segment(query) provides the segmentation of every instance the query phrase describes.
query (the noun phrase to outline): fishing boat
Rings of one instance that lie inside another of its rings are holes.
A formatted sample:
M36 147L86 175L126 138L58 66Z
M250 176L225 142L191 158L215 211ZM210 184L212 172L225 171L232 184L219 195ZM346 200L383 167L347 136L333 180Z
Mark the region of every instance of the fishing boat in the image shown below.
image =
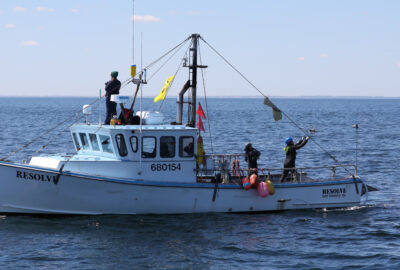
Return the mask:
M171 214L221 212L250 212L358 206L372 189L357 174L357 166L337 164L330 166L293 169L287 182L279 182L282 168L258 168L256 180L250 184L250 188L244 188L249 181L249 171L247 167L239 164L238 159L241 155L228 153L205 155L202 148L200 117L196 99L196 91L198 70L207 67L198 62L198 47L200 40L206 41L198 34L192 34L180 45L190 43L182 65L189 70L189 79L184 85L177 98L177 119L165 119L160 112L138 111L134 115L135 101L139 90L146 82L146 68L136 73L133 67L131 77L126 83L132 83L136 85L132 98L115 94L111 99L120 105L121 111L120 117L113 119L111 124L91 123L87 120L71 125L70 130L75 154L43 155L34 156L26 162L16 163L3 158L0 164L0 212L5 213L53 214L81 214L88 215L111 214ZM264 103L272 108L275 120L282 118L281 111L266 96ZM89 116L91 107L87 105L82 109L82 116ZM318 170L328 172L324 178L320 173L313 175L307 171L314 172ZM187 120L183 119L185 103L187 106ZM175 51L171 49L163 58ZM338 173L340 168L346 175Z

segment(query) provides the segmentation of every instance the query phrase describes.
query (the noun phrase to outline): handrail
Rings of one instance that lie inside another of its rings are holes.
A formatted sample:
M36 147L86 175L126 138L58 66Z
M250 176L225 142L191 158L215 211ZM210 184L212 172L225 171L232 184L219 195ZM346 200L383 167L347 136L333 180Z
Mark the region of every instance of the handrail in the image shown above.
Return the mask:
M320 181L337 178L336 171L337 168L343 168L343 166L356 168L355 164L346 164L344 165L317 166L309 167L283 168L258 168L259 175L266 175L270 179L272 175L280 174L283 170L287 170L292 171L292 175L293 179L291 181L299 182L303 182L306 178L309 179L313 179L306 176L308 171L312 170L325 169L330 169L333 172L328 176L325 170L324 177L320 178L321 176L319 172L313 177L317 176ZM223 178L227 176L229 180L232 177L240 177L248 175L250 173L250 169L244 168L239 168L239 174L235 175L234 171L230 168L220 168L216 167L214 168L198 168L193 170L198 174L204 173L209 176L214 174L216 178L218 174L219 175L225 175ZM278 173L271 174L274 170ZM293 172L297 172L294 174L293 176Z

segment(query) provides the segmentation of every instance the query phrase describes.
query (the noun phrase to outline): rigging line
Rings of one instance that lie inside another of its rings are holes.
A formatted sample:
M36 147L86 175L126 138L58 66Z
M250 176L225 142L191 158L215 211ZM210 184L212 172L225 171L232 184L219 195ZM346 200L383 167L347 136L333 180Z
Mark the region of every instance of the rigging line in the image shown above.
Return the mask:
M302 128L290 117L285 112L281 110L282 114L295 126L307 136L309 136L315 144L326 153L332 159L341 167L346 171L354 178L355 178L354 174L337 160L336 157L335 157L319 144L316 140L312 139L306 131ZM205 41L203 37L199 38L206 44L219 56L233 69L245 80L264 97L267 98L267 96L262 92L248 79L237 69L224 57L212 46L206 41Z
M72 119L78 114L82 111L80 110L76 112L70 117L69 117L65 120L57 124L53 127L45 131L45 132L26 143L21 147L16 150L12 152L8 155L0 159L0 161L4 161L8 158L14 155L25 148L32 144L34 142L41 138L45 135L53 131L71 119ZM89 104L89 106L93 105L100 100L96 98L96 100Z
M149 78L147 81L149 81L164 67L173 57L174 56L179 52L182 47L183 47L184 43L182 43L180 47L163 63ZM190 42L189 49L191 44ZM186 54L187 50L185 53Z
M210 139L211 151L213 155L214 153L213 144L211 127L210 122L210 118L208 110L207 94L206 93L205 78L203 68L201 68L202 79L203 83L204 95L206 108L208 127ZM200 43L198 47L199 55L200 65L203 65L202 60L200 48Z
M181 69L182 63L184 60L184 56L179 63L178 66L178 67L174 75L174 78L170 84L170 87L168 88L172 87L172 86L179 71ZM161 103L158 111L160 112L165 100L165 99L168 94L168 90L164 99L163 99ZM191 42L185 52L184 55L185 56L189 50L192 44L192 42Z
M184 40L174 47L158 58L142 69L139 73L143 73L143 71L148 69L158 62L159 61L169 54L181 45L189 40L191 38L190 36Z
M69 128L76 123L81 119L82 119L83 115L80 115L76 120L66 127L59 132L58 133L57 135L53 137L54 138L50 140L45 144L41 146L34 154L30 156L32 157L40 152L45 148L51 143L58 139L62 132L64 132Z

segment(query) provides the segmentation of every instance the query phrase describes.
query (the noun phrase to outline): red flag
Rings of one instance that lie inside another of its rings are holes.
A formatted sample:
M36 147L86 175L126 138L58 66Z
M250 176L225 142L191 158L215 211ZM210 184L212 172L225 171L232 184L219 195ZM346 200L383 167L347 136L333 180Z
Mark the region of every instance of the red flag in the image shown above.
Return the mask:
M203 131L204 132L205 131L203 123L200 116L199 115L197 123L197 128L200 130L198 131Z
M197 115L202 118L205 119L206 117L201 105L199 101L198 104L198 108L196 112Z

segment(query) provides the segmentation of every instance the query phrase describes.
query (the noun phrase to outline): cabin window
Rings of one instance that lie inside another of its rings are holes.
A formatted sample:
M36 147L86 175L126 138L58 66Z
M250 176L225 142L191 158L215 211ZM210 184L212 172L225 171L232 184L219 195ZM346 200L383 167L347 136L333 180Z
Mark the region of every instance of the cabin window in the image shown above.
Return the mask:
M194 138L191 136L183 136L179 138L180 147L179 148L179 155L182 157L193 157L194 153Z
M136 136L132 136L131 138L130 136L130 140L131 148L133 152L137 152L138 148L138 140Z
M87 136L85 133L79 133L80 138L82 146L83 151L84 150L88 150L90 149Z
M102 148L103 151L109 153L114 153L113 151L111 139L109 136L103 135L99 135L100 140Z
M171 136L162 136L160 139L160 157L165 158L170 158L175 156L175 137Z
M120 155L122 157L127 155L128 153L126 145L124 138L125 137L121 134L117 134L115 137L117 146L118 147L118 151Z
M76 134L77 133L72 133L73 137L73 139L75 146L78 152L80 149L79 141Z
M142 138L142 157L145 158L152 158L156 157L156 138L154 137L149 137L147 136Z
M100 147L98 142L96 134L89 134L89 137L92 148L95 151L100 151Z

